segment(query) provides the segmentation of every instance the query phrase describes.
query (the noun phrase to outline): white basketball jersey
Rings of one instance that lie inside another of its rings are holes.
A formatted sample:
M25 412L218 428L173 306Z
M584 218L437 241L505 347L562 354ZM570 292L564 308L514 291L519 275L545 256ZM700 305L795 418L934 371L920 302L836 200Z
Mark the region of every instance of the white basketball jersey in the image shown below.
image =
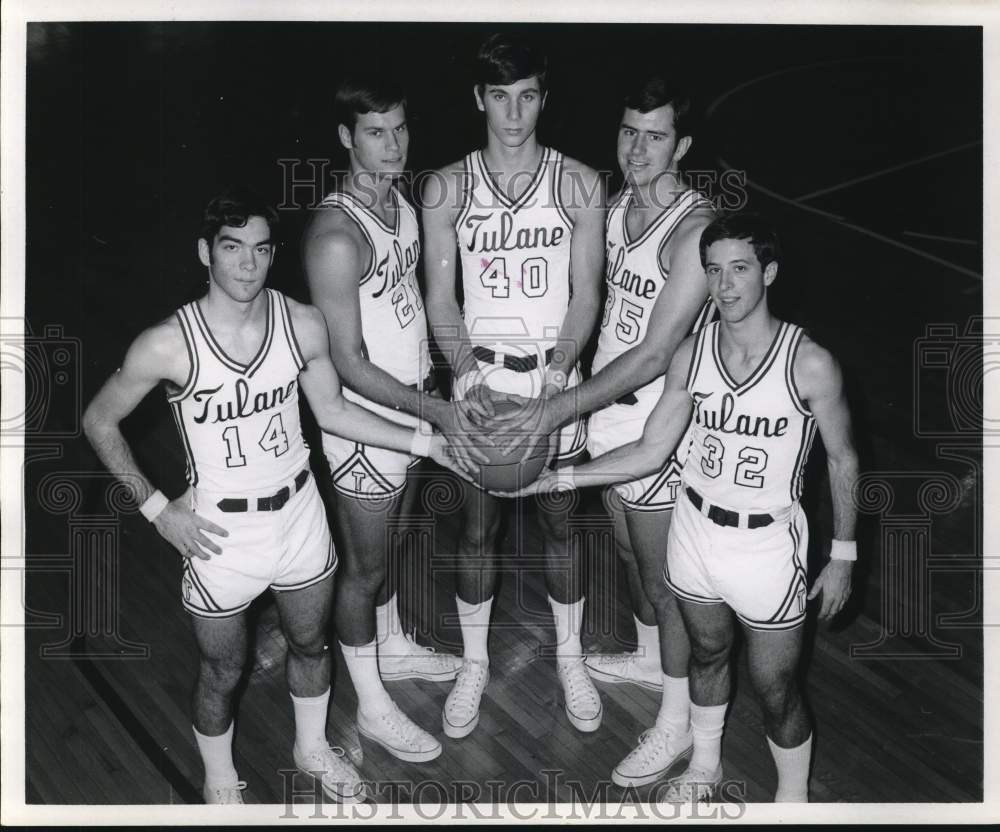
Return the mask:
M544 147L538 169L520 197L513 201L493 183L480 150L464 158L466 189L456 225L461 259L464 300L464 318L471 342L501 352L530 354L555 344L571 297L570 262L572 223L561 201L559 190L563 161L562 154Z
M669 276L661 267L660 254L684 218L697 209L713 208L711 202L697 191L686 190L635 239L630 238L626 221L628 211L634 200L633 190L627 187L609 209L606 218L606 276L607 294L597 348L593 362L593 372L597 372L616 358L641 342L646 336L650 315L658 297ZM663 375L634 392L637 397L655 403L663 389ZM700 330L715 311L709 298L694 323L691 332Z
M416 211L394 186L390 192L396 206L394 228L388 225L350 193L338 192L328 195L319 206L320 210L336 207L344 211L358 226L371 248L371 263L359 283L359 295L364 355L374 364L405 384L410 385L421 381L431 368L424 304L416 276L416 267L421 255Z
M176 312L183 332L192 369L184 388L168 396L186 454L188 483L204 491L235 496L272 492L287 484L308 465L309 450L301 434L298 395L298 376L305 363L293 333L291 316L283 295L265 288L267 307L265 334L257 355L246 365L227 356L210 331L197 301L185 305Z
M696 406L689 429L690 444L681 479L713 504L736 511L762 512L787 507L800 498L803 472L816 429L815 419L799 395L792 375L795 353L803 333L801 328L783 321L765 357L747 379L738 384L729 374L721 358L719 321L705 327L697 337L686 386Z

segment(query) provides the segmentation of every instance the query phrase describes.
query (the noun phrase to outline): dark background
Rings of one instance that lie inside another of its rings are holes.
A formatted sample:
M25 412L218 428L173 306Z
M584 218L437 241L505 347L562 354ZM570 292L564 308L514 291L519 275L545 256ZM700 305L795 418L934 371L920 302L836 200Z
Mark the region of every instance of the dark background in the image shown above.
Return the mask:
M842 363L864 471L919 484L942 473L960 484L956 505L936 517L930 533L933 556L961 560L981 556L982 486L978 469L941 453L944 444L964 446L962 458L981 459L982 341L975 332L961 345L971 318L982 314L982 32L980 28L556 24L522 26L550 55L549 99L539 129L541 140L616 178L615 145L623 79L656 65L685 85L705 114L685 166L713 177L734 170L746 178L747 206L774 219L785 247L778 279L769 294L776 312L808 328ZM469 67L477 46L497 26L473 24L223 23L51 24L28 26L26 158L26 312L29 328L37 337L56 324L74 359L66 380L45 388L37 430L28 442L26 476L27 556L66 551L66 525L36 499L41 479L50 471L99 471L100 465L78 432L81 407L118 365L134 336L204 290L206 275L195 254L201 211L210 197L230 183L251 183L277 204L289 197L280 159L329 160L328 172L346 166L331 116L333 92L346 69L375 66L399 74L409 90L410 170L418 173L450 162L484 143L484 126L474 104ZM955 751L936 722L949 703L919 699L928 682L909 668L982 691L980 579L958 573L935 577L933 607L913 614L973 613L940 637L963 644L960 661L914 665L887 660L874 672L900 686L912 685L913 726L926 717L938 733L920 733L913 763L947 770L974 796L981 785L981 714L963 708L952 731L974 735ZM858 536L863 555L846 631L834 629L817 642L821 651L836 642L835 655L882 626L910 601L890 585L879 542L886 526L876 516L863 516ZM124 426L142 465L170 497L183 490L181 453L162 396L154 393ZM298 245L311 194L299 188L300 208L282 211L282 243L269 285L305 300ZM830 535L822 450L816 449L806 490L814 551ZM125 564L123 582L159 556L149 529L131 517L123 524ZM936 799L941 794L912 778L907 787L870 784L880 799ZM920 358L930 324L940 327L945 363L926 367ZM896 633L912 650L926 644L926 633ZM874 666L854 663L852 685ZM862 745L871 728L861 723L855 732ZM850 714L875 714L844 700ZM896 700L884 706L912 719ZM835 704L840 681L828 693Z

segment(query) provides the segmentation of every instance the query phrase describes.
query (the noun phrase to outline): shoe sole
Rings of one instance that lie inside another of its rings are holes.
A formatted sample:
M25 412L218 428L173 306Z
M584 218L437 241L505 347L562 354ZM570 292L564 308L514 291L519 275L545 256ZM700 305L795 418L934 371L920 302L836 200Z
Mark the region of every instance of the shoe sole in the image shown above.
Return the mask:
M444 732L449 738L456 739L460 739L466 737L474 731L478 724L480 716L478 710L475 716L466 726L456 726L451 723L442 715L442 724Z
M662 682L658 683L648 682L632 678L624 678L620 676L615 676L593 668L584 663L584 666L589 676L597 681L612 684L632 684L655 692L662 693Z
M380 671L380 678L384 681L398 681L412 679L417 679L435 682L444 682L456 680L459 671L457 670L444 674L431 674L418 671L402 671L390 673L384 673Z
M661 779L681 760L690 755L693 749L693 743L676 755L668 765L659 771L653 774L636 777L631 777L621 774L617 768L613 770L611 778L613 783L621 787L638 787L643 786Z
M440 743L433 749L426 751L413 752L401 750L393 747L387 744L380 738L375 735L368 732L359 725L358 728L359 734L385 749L389 753L393 756L405 762L427 762L435 759L441 754L442 750Z
M368 798L367 789L362 783L360 795L348 796L337 793L328 787L321 778L317 778L313 773L297 765L297 770L301 773L309 777L319 783L325 795L335 802L342 804L356 804L364 802Z
M596 716L591 718L583 718L573 715L568 708L564 707L566 715L571 724L579 731L585 733L590 733L595 731L600 727L603 717L603 705Z

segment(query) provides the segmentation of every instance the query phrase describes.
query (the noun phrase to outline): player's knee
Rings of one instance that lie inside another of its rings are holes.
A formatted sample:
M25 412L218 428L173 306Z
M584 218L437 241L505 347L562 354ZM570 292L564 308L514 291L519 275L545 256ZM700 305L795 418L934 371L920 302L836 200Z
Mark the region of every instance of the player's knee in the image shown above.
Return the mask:
M752 680L762 708L769 719L780 721L791 711L799 700L799 694L797 682L793 674L783 674L761 675L752 673Z
M501 518L497 517L477 523L470 523L466 525L461 534L463 546L468 551L484 553L492 548L499 532Z
M244 662L234 657L220 658L213 658L201 657L199 670L200 680L203 685L219 693L229 693L238 686L244 671Z
M363 563L356 559L352 559L348 562L339 578L341 583L341 590L356 594L372 595L376 594L386 579L386 569L383 561Z
M719 666L729 661L732 643L728 638L704 635L700 635L692 639L691 646L691 662L703 668L710 668Z
M567 519L565 514L539 511L537 515L539 527L543 535L547 537L565 537L567 528Z
M324 635L320 630L314 633L298 633L290 636L286 634L289 651L294 654L297 658L316 661L322 660L329 650Z

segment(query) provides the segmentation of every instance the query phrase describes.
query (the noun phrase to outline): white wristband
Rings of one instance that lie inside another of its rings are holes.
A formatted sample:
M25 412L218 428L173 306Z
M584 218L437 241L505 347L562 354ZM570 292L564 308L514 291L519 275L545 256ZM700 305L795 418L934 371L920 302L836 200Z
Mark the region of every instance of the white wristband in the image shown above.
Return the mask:
M168 498L159 490L155 490L139 508L140 513L151 523L156 519L169 503Z
M831 549L830 556L831 560L857 561L857 544L855 540L848 541L833 539Z
M411 456L424 457L429 456L433 437L433 433L423 433L419 427L414 433L411 441L410 452Z

